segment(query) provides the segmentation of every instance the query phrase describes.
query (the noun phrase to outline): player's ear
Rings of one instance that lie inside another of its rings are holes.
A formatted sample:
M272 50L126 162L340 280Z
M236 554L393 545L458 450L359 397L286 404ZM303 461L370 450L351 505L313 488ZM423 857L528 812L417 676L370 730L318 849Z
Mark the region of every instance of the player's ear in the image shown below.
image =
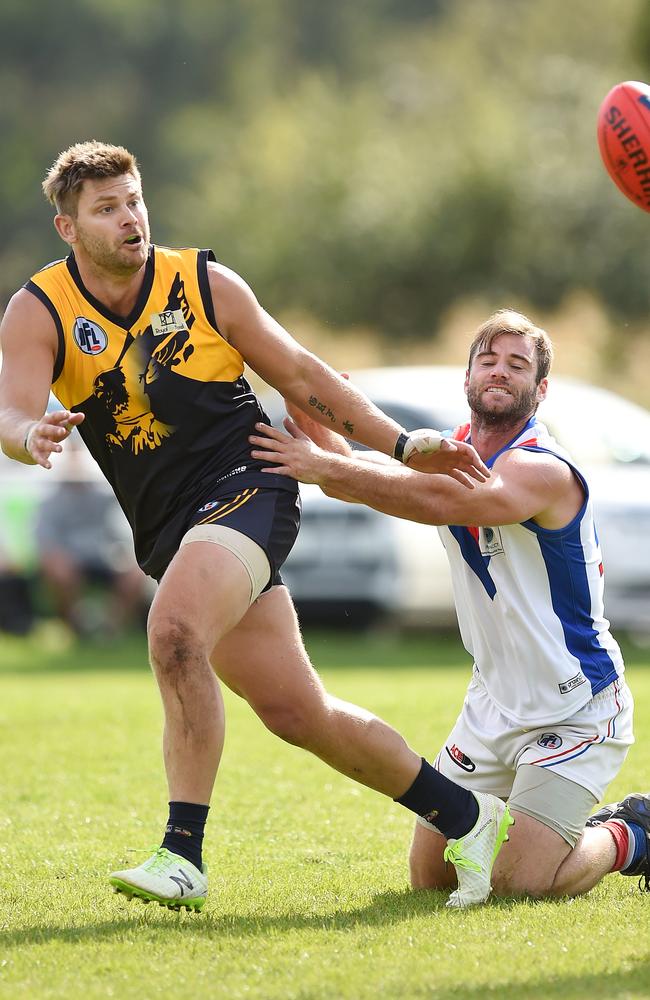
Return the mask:
M542 402L546 398L548 386L548 378L543 378L539 383L537 387L536 394L536 399L538 403Z
M67 243L71 245L76 241L76 226L72 215L59 213L54 218L54 225L59 236Z

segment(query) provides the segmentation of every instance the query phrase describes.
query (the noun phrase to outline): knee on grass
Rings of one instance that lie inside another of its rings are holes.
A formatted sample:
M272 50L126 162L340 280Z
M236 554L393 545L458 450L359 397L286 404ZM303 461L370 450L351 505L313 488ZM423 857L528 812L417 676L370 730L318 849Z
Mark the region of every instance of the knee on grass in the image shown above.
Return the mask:
M446 840L442 836L428 832L423 834L422 827L418 826L409 856L409 871L411 888L415 890L435 890L454 889L457 885L457 877L453 865L446 863L443 856Z
M425 866L415 866L411 863L410 868L410 885L413 890L442 890L453 889L457 887L457 879L453 867L449 865L449 870L442 868L434 870Z
M519 896L539 899L557 896L553 889L555 873L544 872L518 871L500 871L495 868L491 878L493 895L499 897L508 897Z

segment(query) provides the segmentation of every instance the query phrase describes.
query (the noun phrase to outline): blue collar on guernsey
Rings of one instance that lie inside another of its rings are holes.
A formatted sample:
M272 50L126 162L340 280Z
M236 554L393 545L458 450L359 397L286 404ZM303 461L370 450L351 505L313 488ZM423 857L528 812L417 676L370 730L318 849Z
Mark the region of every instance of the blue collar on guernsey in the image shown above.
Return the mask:
M491 457L485 460L485 463L488 468L492 468L497 459L505 452L509 449L527 432L534 429L537 423L536 416L534 413L521 430ZM467 443L471 444L471 432L466 439Z

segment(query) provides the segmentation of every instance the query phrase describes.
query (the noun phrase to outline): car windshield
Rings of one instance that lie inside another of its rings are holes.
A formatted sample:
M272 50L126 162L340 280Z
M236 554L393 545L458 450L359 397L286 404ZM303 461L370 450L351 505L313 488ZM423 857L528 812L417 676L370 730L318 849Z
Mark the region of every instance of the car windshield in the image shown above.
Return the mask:
M571 378L553 376L550 380L547 400L539 407L539 418L579 465L650 465L650 412L612 392ZM465 422L469 416L463 388L464 370L459 367L433 366L354 370L350 377L381 409L407 430L423 427L447 430ZM285 411L281 396L274 389L263 394L263 403L273 422L280 426ZM353 443L354 448L364 447Z
M579 463L600 464L634 464L650 465L650 412L606 390L566 380L561 383L550 383L548 401L540 406L539 417Z
M650 465L650 411L643 408L608 390L569 378L560 376L550 378L547 400L539 407L539 418L579 465ZM376 404L408 430L426 425L444 431L468 420L467 404L462 388L464 374L461 368L425 367L388 369L360 374L359 383Z

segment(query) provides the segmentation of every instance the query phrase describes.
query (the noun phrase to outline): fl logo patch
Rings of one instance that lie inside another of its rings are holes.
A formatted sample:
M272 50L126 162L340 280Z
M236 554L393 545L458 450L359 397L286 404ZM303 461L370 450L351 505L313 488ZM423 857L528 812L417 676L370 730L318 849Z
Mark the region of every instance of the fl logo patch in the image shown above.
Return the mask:
M544 733L537 739L537 744L544 749L558 749L562 744L562 739L557 733Z
M108 344L108 338L106 332L97 324L83 317L78 317L75 321L73 332L73 337L76 344L84 354L91 355L97 355L103 352L106 348Z

